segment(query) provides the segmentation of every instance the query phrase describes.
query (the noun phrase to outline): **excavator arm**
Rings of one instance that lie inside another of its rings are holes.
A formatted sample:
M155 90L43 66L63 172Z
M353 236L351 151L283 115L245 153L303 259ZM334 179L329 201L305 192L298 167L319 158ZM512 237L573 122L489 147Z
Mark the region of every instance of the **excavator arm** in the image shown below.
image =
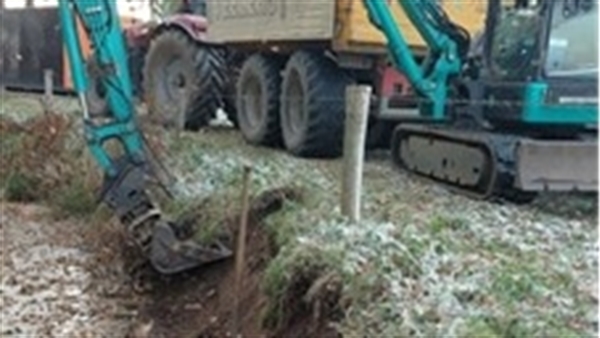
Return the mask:
M229 257L232 253L220 243L205 247L176 236L176 225L164 219L161 212L151 199L148 190L148 182L157 178L157 167L149 152L135 114L135 107L125 45L115 1L109 0L59 0L59 9L63 38L68 55L72 78L83 112L85 138L91 153L104 173L105 178L100 197L116 214L126 228L128 233L158 271L167 274L176 273ZM92 44L92 63L96 65L97 72L92 79L104 87L106 108L101 115L90 112L87 95L91 79L78 36L78 21L82 25ZM118 141L123 151L120 157L112 157L105 147L108 141Z
M463 59L469 46L469 34L461 28L453 24L439 7L435 0L412 0L399 2L407 16L423 38L429 49L429 57L421 64L414 58L413 53L398 26L392 14L386 1L376 0L364 0L370 20L387 38L389 52L395 66L405 75L419 95L425 99L427 113L432 119L442 120L445 116L445 104L448 93L448 84L453 76L457 76L461 71Z

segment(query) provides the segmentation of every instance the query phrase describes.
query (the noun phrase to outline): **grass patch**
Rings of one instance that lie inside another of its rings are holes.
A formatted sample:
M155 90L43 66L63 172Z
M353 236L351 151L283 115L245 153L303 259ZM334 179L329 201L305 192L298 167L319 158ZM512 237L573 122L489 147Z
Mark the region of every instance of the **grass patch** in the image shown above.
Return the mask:
M431 232L438 234L442 233L446 231L460 231L468 228L468 221L462 218L441 216L437 216L433 217L429 223L429 227Z
M515 262L501 267L494 272L493 278L490 290L505 307L513 307L516 309L519 305L528 301L538 301L543 295L545 291L544 280L538 275L536 271L525 265L521 265Z
M8 201L29 203L30 202L34 202L38 200L40 193L37 188L39 185L39 180L22 173L14 172L9 175L3 180L4 192L4 196Z
M263 286L264 293L268 296L269 300L264 316L264 326L273 329L278 329L286 325L293 315L297 315L310 306L303 300L315 282L342 263L340 253L325 252L313 249L304 251L289 249L282 250L270 264L264 275Z
M536 225L530 229L507 216L509 212L481 203L464 202L468 212L456 212L454 203L446 202L440 207L438 200L417 185L418 195L412 196L404 190L396 197L397 187L390 187L389 174L370 175L369 187L380 186L386 189L367 188L365 220L355 225L339 215L337 174L331 168L339 168L337 162L327 165L296 159L274 152L263 158L263 150L240 144L228 150L213 145L222 143L221 138L232 137L224 133L200 135L202 149L195 149L193 136L185 140L185 151L175 159L172 167L181 168L183 191L189 196L207 196L230 189L230 202L235 205L239 195L242 163L254 163L252 190L256 194L265 189L277 186L301 185L307 197L301 202L287 202L282 211L269 217L265 224L278 249L264 276L263 289L269 300L265 313L265 323L272 327L283 326L295 311L309 311L313 305L307 295L324 279L334 276L341 281L337 305L344 315L335 319L338 330L345 336L423 336L429 337L452 336L471 337L475 335L495 337L509 337L529 332L540 333L538 326L547 326L550 333L559 331L551 328L562 326L584 335L591 327L571 328L568 324L572 314L582 313L573 305L567 310L559 310L558 301L574 297L563 288L569 281L548 270L539 270L541 255L531 255L541 243L558 248L562 247L561 242L548 242L554 235ZM524 310L515 306L515 299L525 299L529 307ZM552 317L543 316L548 307L553 308ZM527 267L518 264L528 259L533 261ZM586 242L590 236L574 236ZM511 314L521 318L514 324ZM404 188L411 189L412 183Z
M95 188L100 185L100 175L86 151L84 140L74 130L74 121L70 116L55 114L46 114L33 117L23 122L18 122L3 116L1 124L2 138L2 168L0 172L0 180L4 189L4 198L9 201L18 202L33 202L45 204L51 207L56 217L82 217L90 215L96 210L97 205L94 194Z
M67 186L62 187L56 191L56 197L51 203L56 215L59 217L71 217L84 218L93 214L99 206L97 199L92 189L83 182L82 179L75 179Z

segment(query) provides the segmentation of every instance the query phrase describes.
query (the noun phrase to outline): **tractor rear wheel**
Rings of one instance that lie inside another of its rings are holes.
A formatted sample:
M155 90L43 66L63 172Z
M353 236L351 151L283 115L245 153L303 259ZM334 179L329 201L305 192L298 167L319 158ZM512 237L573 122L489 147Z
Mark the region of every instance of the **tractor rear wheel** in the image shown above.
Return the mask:
M286 66L283 77L281 100L281 124L285 146L290 153L299 157L336 157L341 155L343 143L343 134L345 115L345 88L352 80L340 69L336 63L322 55L310 52L300 51L292 56Z
M222 50L216 47L207 46L194 41L183 32L176 30L166 30L158 35L152 42L146 57L143 73L143 81L144 95L148 108L149 114L167 127L196 130L207 125L215 115L221 103L224 89L224 70L225 66Z

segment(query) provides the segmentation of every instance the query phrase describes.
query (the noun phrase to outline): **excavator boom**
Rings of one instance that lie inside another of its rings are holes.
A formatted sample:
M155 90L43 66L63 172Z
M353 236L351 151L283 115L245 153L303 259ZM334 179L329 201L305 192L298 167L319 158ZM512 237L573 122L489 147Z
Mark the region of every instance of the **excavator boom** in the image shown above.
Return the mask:
M387 39L391 57L395 65L407 78L415 89L428 103L433 105L429 114L435 119L443 119L445 109L444 105L447 98L449 77L458 75L461 69L461 63L459 49L459 44L465 41L455 41L448 35L443 33L438 26L447 23L433 0L399 1L402 7L410 20L414 23L420 23L415 25L429 47L430 53L436 59L429 59L430 63L419 65L398 26L386 2L375 0L365 0L365 5L372 23L384 33ZM439 23L430 23L435 19Z
M116 214L133 240L158 271L167 274L176 273L232 256L231 251L219 243L209 246L201 246L191 241L176 236L176 225L164 219L160 210L151 199L148 190L148 182L157 176L157 166L147 149L144 137L136 119L130 75L127 63L127 55L115 1L109 0L59 0L59 9L63 39L68 53L73 81L82 106L86 140L91 153L104 173L105 180L100 197ZM86 95L91 80L99 82L105 93L104 98L107 108L101 112L90 112ZM77 21L81 22L92 44L93 54L90 60L84 60L77 32ZM123 155L115 158L103 146L112 139L122 145ZM94 64L96 73L92 75L88 72L90 64Z

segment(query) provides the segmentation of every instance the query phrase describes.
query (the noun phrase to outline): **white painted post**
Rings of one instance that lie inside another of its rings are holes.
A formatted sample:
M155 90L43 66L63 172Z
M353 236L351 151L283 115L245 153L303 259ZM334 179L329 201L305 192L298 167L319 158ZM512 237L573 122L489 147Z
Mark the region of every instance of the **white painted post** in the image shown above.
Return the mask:
M341 205L342 213L354 222L358 222L360 218L361 204L362 178L364 158L366 136L370 102L370 97L373 89L369 86L359 85L353 85L346 88L346 114L344 144L344 160Z

